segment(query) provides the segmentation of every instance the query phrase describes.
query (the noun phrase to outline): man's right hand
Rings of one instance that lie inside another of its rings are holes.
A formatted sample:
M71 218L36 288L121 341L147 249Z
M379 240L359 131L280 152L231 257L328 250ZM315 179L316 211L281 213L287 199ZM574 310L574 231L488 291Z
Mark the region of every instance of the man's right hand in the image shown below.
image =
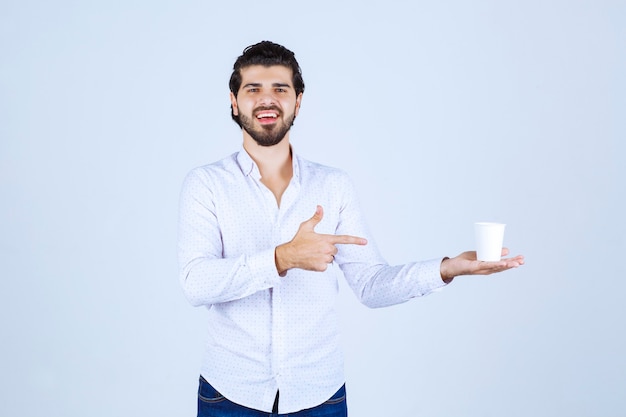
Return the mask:
M367 244L367 240L363 238L346 235L337 235L319 234L314 231L315 227L320 223L323 217L323 211L322 207L318 205L314 216L301 224L296 234L291 241L276 247L275 252L275 260L277 269L280 275L284 276L289 269L296 268L313 271L325 271L330 263L334 261L334 256L338 250L336 244L350 244L363 245Z

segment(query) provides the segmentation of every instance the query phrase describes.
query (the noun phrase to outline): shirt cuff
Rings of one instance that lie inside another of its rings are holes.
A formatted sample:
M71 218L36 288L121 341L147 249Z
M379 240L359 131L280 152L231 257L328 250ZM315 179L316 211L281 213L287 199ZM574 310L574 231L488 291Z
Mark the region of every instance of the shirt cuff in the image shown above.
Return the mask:
M272 287L280 283L281 278L278 273L275 260L275 248L271 248L248 258L248 266L252 276L259 277L260 284L268 287Z
M441 276L441 263L443 258L437 258L421 262L421 268L420 292L423 294L442 290L448 283L444 282Z

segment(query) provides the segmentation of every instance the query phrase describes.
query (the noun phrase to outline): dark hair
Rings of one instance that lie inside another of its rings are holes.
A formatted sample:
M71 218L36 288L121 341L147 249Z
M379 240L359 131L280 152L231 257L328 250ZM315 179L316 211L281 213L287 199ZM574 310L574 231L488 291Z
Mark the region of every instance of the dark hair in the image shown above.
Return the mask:
M242 55L238 57L234 64L229 83L230 90L236 97L241 86L242 79L241 74L241 69L254 65L268 66L281 65L291 69L293 76L292 82L297 96L304 91L305 87L300 67L293 52L281 45L268 41L263 41L245 48ZM231 104L231 115L234 121L241 127L239 117L234 114L233 109Z

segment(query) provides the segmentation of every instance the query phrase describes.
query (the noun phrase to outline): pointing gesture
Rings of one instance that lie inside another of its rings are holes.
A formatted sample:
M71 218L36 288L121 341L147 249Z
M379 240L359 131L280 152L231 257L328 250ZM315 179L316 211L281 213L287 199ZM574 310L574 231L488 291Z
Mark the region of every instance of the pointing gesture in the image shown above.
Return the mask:
M280 275L284 276L289 269L296 268L313 271L326 271L328 264L333 263L334 257L338 250L336 244L350 244L363 245L367 244L367 239L346 235L338 235L320 234L316 233L314 229L321 221L323 217L323 209L318 204L315 214L308 220L302 223L291 241L276 247L275 254L276 267Z

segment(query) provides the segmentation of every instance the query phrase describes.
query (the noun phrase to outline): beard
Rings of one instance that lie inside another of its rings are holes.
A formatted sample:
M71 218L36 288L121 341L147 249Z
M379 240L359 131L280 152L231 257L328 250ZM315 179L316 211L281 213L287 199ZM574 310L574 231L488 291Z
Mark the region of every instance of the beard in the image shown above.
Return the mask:
M239 116L239 120L243 129L253 138L258 145L267 147L275 145L281 142L289 131L295 119L295 113L293 113L284 120L282 118L283 113L275 107L265 107L255 109L254 114L258 111L265 110L275 110L278 114L278 119L277 123L270 125L262 125L255 129L254 119L241 114Z

